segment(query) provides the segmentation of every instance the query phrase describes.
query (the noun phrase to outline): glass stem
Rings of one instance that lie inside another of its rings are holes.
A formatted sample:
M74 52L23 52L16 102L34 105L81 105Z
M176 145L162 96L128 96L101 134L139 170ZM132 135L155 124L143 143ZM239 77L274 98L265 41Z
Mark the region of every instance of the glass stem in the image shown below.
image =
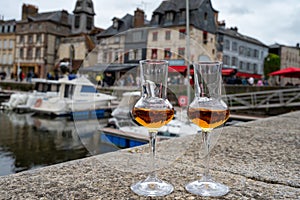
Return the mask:
M202 133L202 140L204 145L205 151L204 164L205 166L203 175L202 179L205 181L208 181L210 178L209 168L210 156L210 145L209 136L209 132L205 131L203 132Z
M155 165L156 165L155 160L156 144L156 139L157 131L155 131L151 130L150 132L149 130L149 137L150 153L150 162L151 162L149 166L151 167L150 169L150 173L149 177L152 178L156 178Z

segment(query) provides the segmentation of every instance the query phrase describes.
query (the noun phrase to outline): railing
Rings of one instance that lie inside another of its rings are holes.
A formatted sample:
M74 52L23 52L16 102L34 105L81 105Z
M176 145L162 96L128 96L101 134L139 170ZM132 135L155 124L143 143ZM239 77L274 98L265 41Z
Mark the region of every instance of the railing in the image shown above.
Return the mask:
M264 108L285 107L300 106L300 88L294 88L290 89L274 90L246 93L236 94L226 95L228 106L229 104L230 110L255 109Z

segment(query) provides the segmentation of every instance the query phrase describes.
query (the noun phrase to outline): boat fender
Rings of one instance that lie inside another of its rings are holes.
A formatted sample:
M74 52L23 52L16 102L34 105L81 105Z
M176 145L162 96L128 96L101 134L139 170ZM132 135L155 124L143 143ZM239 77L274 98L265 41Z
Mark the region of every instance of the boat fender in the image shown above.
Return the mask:
M40 98L38 99L37 99L35 103L35 107L40 107L42 103L42 99Z

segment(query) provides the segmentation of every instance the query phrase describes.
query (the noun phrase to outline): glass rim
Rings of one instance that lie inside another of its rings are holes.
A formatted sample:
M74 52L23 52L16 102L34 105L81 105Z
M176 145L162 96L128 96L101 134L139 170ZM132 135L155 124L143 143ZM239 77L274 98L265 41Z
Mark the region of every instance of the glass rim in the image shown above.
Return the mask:
M196 64L200 65L221 65L224 63L220 61L199 61L193 64L198 65Z
M167 60L151 59L148 59L144 60L140 60L139 63L142 64L169 64L169 61Z

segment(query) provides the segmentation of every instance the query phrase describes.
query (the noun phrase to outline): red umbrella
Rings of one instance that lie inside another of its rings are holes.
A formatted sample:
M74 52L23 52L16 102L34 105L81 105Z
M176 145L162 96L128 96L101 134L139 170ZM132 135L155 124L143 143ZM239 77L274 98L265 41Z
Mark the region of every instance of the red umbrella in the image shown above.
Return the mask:
M293 67L290 67L276 71L273 72L268 75L272 76L280 76L287 77L296 78L300 78L300 68Z

